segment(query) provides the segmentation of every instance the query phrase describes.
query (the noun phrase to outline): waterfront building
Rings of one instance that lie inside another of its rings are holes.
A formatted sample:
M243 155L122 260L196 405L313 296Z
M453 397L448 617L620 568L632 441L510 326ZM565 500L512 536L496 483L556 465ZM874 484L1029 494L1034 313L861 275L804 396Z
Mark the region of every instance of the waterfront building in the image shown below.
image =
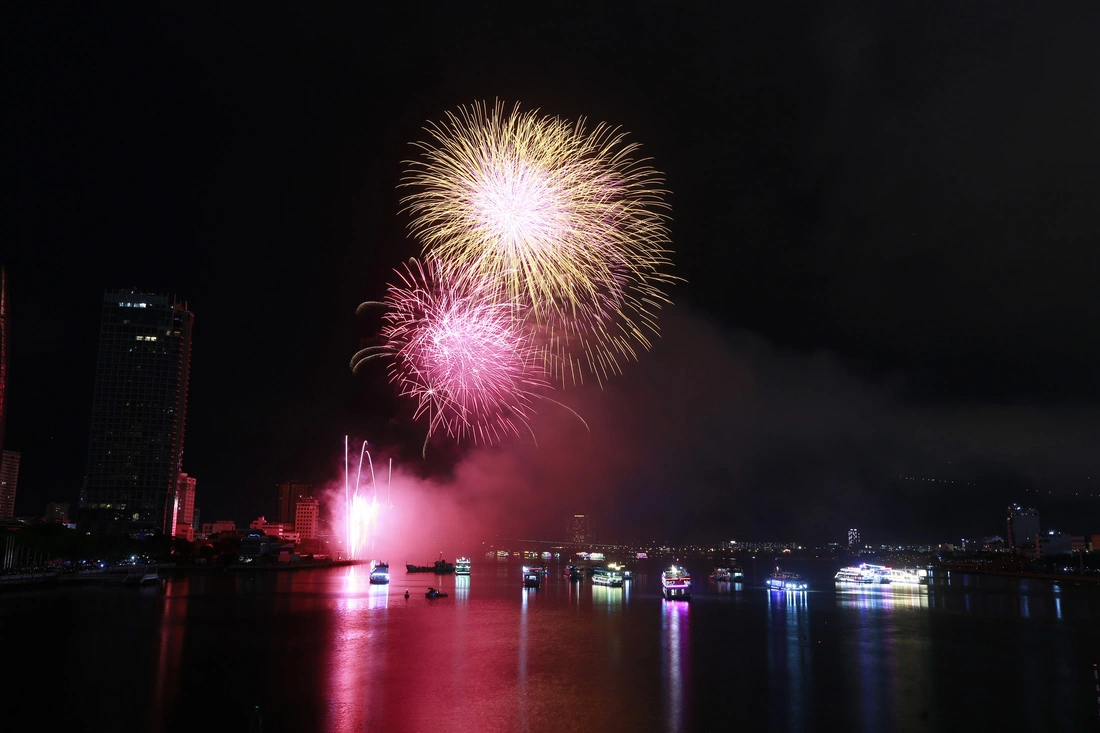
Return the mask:
M276 518L277 523L288 524L295 522L296 510L296 505L299 500L312 497L312 484L298 481L289 481L277 484L278 494L278 500Z
M302 540L317 540L319 524L319 504L316 498L303 498L297 502L294 527Z
M249 528L253 530L258 530L268 535L284 538L288 538L292 535L296 535L294 524L286 523L271 522L262 516L250 523Z
M69 522L71 504L67 502L47 502L43 520L48 523L59 523L68 524Z
M1038 535L1038 543L1036 547L1037 554L1042 557L1051 557L1064 554L1072 554L1073 549L1073 536L1057 531L1052 530L1047 533Z
M233 533L237 533L236 523L232 520L219 520L212 523L203 524L203 534L208 536L212 534Z
M173 523L173 536L190 541L194 541L195 514L194 505L197 480L186 473L180 472L175 504L176 508L175 519Z
M14 515L15 500L18 481L19 467L21 454L15 451L3 450L0 456L0 520L10 520Z
M1026 508L1016 504L1012 504L1007 507L1006 514L1006 524L1007 532L1006 541L1009 548L1016 549L1036 549L1036 538L1040 531L1039 512L1034 508Z
M126 533L134 535L152 532L171 534L173 512L183 456L193 323L194 317L186 303L167 295L147 294L133 290L109 291L104 295L94 387L87 467L78 510L78 523L94 533Z

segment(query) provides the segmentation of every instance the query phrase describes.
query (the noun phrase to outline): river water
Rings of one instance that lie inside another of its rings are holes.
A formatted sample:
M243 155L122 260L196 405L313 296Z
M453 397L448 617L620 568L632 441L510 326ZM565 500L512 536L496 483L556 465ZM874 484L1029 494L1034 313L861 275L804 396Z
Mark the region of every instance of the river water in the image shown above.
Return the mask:
M0 623L6 642L4 695L9 705L48 719L50 730L113 731L244 731L261 726L263 731L717 731L1096 731L1098 710L1094 664L1100 661L1100 588L987 576L946 574L927 586L841 589L832 583L833 565L792 563L813 585L808 593L778 593L759 586L750 566L745 585L711 583L707 567L692 567L694 596L690 602L662 600L657 561L637 565L638 575L621 590L570 582L553 566L541 589L522 589L519 564L476 561L470 578L396 573L391 585L370 585L366 566L285 572L213 573L170 578L151 588L72 586L4 593L0 598ZM429 584L448 592L448 598L425 599Z

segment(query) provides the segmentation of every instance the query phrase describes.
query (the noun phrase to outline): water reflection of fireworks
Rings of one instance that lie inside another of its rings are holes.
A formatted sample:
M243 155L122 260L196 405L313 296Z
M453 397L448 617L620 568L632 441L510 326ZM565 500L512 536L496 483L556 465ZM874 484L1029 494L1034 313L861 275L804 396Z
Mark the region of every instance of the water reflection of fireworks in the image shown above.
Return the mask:
M345 526L347 555L349 559L364 560L373 552L373 537L381 508L371 455L367 449L367 441L363 442L354 484L350 482L348 437L345 436ZM364 457L366 458L370 479L370 492L361 490ZM392 475L392 460L391 458L387 486Z

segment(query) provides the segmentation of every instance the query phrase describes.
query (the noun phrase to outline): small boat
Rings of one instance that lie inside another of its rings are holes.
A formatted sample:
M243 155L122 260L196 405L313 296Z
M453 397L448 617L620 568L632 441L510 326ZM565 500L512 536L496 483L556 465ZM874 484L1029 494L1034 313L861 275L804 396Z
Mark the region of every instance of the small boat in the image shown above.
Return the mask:
M442 598L448 597L448 594L446 592L442 592L434 588L429 587L426 593L425 592L425 597L429 599Z
M726 567L715 567L710 576L711 580L718 582L730 582L732 578L730 569Z
M542 568L524 566L523 571L523 586L529 588L540 588L543 576Z
M457 575L470 575L471 567L471 559L467 557L460 557L456 560L454 573Z
M594 570L592 577L593 584L598 586L619 587L623 587L623 576L617 571L597 566Z
M735 582L739 583L744 581L744 574L743 569L739 566L735 565L730 570L732 582Z
M767 584L772 590L797 591L806 590L809 586L798 573L783 572L778 569L768 577Z
M580 582L584 580L585 576L585 572L583 568L573 565L569 565L566 572L571 582Z
M689 600L691 596L691 581L689 573L683 568L674 564L662 572L661 578L662 584L662 594L667 599L676 599Z
M388 584L390 580L389 566L388 563L378 562L371 571L369 579L369 584Z

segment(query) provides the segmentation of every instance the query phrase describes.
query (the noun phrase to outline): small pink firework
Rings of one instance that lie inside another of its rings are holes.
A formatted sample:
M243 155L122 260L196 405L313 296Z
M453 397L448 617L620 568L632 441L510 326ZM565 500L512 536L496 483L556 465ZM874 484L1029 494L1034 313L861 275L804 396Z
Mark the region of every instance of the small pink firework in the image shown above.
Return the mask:
M385 309L380 335L385 343L359 351L350 362L354 372L369 358L390 357L389 376L401 395L410 397L417 403L414 418L427 421L429 437L440 429L457 440L491 443L526 428L533 404L549 386L545 376L540 355L525 327L521 306L499 293L486 293L470 281L461 283L443 282L436 266L413 260L402 270L396 270L400 282L390 285L381 304ZM359 310L379 303L364 303Z

